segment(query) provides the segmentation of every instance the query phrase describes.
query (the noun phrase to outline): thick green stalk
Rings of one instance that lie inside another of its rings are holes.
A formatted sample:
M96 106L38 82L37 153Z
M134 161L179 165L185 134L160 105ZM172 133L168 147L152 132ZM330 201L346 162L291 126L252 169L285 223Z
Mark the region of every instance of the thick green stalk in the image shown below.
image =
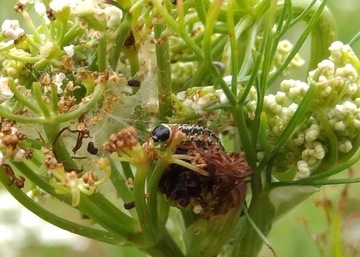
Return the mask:
M155 38L157 41L156 50L156 54L158 71L159 87L158 85L159 93L159 112L160 110L159 119L165 121L166 117L170 117L172 113L171 98L172 91L171 80L170 59L168 37L164 34L166 27L166 22L162 22L154 25Z
M104 31L98 40L98 48L97 55L98 53L97 63L97 67L99 72L103 72L105 71L107 66L106 51L107 39L106 32Z
M184 253L183 253L179 247L173 240L172 236L166 231L162 233L163 236L159 239L155 245L151 247L143 249L139 248L150 255L150 256L155 257L185 257Z
M145 241L145 247L152 246L157 242L159 235L155 230L157 228L157 224L152 224L152 221L150 217L150 211L147 205L146 194L145 187L146 189L146 182L148 167L148 163L147 162L143 163L140 163L136 165L137 168L134 181L134 198L135 206L137 214L141 227L142 231L142 235Z
M119 35L116 41L114 48L111 55L109 59L110 67L115 71L116 71L121 52L124 46L126 40L131 30L132 15L128 13L126 13L124 18L123 19L123 20L119 26L118 33Z
M239 231L235 241L231 257L256 257L258 254L263 244L263 240L254 229L250 223L246 218L242 218L240 221ZM253 221L257 226L263 235L267 236L271 229L273 220L275 216L275 210L269 199L269 191L265 190L257 197L253 197L249 211L250 216Z

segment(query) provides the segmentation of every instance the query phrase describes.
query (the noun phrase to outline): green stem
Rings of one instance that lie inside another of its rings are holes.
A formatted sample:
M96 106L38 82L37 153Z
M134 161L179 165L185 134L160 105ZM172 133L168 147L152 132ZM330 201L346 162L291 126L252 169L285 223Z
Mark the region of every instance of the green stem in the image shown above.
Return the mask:
M247 158L248 163L253 167L256 167L256 157L254 153L255 149L253 149L251 141L249 132L247 128L246 119L245 114L246 116L245 110L244 112L240 104L238 107L232 108L232 114L236 123L236 125L240 139L242 145L241 146L241 150L245 151ZM236 149L236 150L240 150L240 149Z
M142 229L142 234L145 240L145 244L149 246L154 244L158 239L159 234L155 233L154 227L155 228L157 227L157 223L153 224L151 219L149 210L146 201L146 192L145 194L146 183L147 171L148 163L141 163L136 166L137 168L134 181L134 196L135 206L138 216L139 221Z
M239 69L237 44L236 39L234 21L233 13L232 11L234 7L235 0L230 0L228 3L227 15L229 39L231 52L231 72L232 76L231 85L232 92L235 96L237 93L237 76Z
M117 193L117 195L121 196L121 198L124 202L128 202L133 201L133 195L129 187L126 183L126 179L128 179L128 177L123 177L118 169L118 167L113 160L110 159L111 169L110 179Z
M84 32L85 31L81 28L80 28L79 24L74 24L65 34L62 41L61 42L61 47L69 45L71 41L72 41L77 37L83 34Z
M206 22L206 11L204 5L204 0L196 0L198 1L194 1L195 6L196 10L196 14L197 13L200 20L204 25Z
M22 53L24 52L17 52L17 54L14 54L10 52L6 52L5 55L6 58L9 59L21 62L22 63L26 63L33 64L38 62L44 59L41 58L43 57L37 56L30 56L27 54ZM47 60L45 58L45 62L47 63L49 61Z
M162 236L157 242L154 246L148 248L140 249L154 257L185 257L185 256L177 244L173 241L173 237L166 231L162 231Z
M33 85L33 93L35 97L36 101L42 112L45 120L46 119L51 115L48 107L45 103L43 99L43 96L41 90L42 84L38 82L34 82Z
M298 185L311 186L315 186L334 185L349 184L358 183L360 182L360 178L349 178L345 179L341 179L315 180L309 180L301 181L303 180L293 181L295 183L289 183L285 181L283 182L274 182L271 184L271 188L281 187L288 186Z
M166 28L166 22L161 22L163 23L155 24L154 27L155 38L158 42L162 42L156 44L156 52L158 72L159 84L159 111L160 109L159 117L161 121L165 121L166 117L170 117L172 113L171 96L172 92L171 81L170 58L169 49L168 37L162 34Z
M247 219L241 219L241 229L238 234L237 238L235 240L236 244L234 244L233 251L230 257L256 257L262 246L263 242L262 237L268 235L272 226L273 219L275 215L275 210L269 199L269 191L263 191L259 196L255 198L253 197L251 201L251 205L248 211L253 223L255 223L257 227L261 232L261 236L258 233Z
M48 222L56 226L73 233L103 242L120 245L126 240L124 238L116 234L107 231L91 228L62 218L49 211L42 207L37 203L33 200L25 193L13 184L12 185L10 179L7 175L3 169L0 170L0 181L8 192L18 201L26 208L39 217Z
M128 13L126 13L124 18L120 25L119 24L118 35L119 35L116 41L116 43L113 51L110 57L109 64L110 62L110 66L115 72L117 67L117 66L120 56L122 50L126 40L129 34L131 29L132 15Z
M150 222L155 225L160 225L158 203L158 186L163 173L165 169L168 165L168 156L165 157L167 158L159 158L154 169L153 170L149 180L147 188L148 188L149 195L148 206L150 218ZM168 213L161 213L161 217L168 216ZM169 211L166 209L164 209L164 211Z
M98 41L98 48L97 55L98 53L97 63L97 67L99 72L102 72L106 70L107 61L106 58L106 49L107 39L106 35L107 35L105 31L103 31Z
M20 123L41 124L45 121L41 118L43 117L29 117L18 115L15 114L10 111L12 110L9 110L0 105L0 117L8 118L8 119L19 122Z
M203 59L202 52L200 48L198 46L192 39L189 35L187 30L183 27L180 27L178 24L164 7L162 6L160 1L156 0L151 0L152 5L153 4L163 17L165 19L168 26L173 28L187 44L199 58L199 59Z
M42 38L39 34L37 29L35 27L30 16L27 11L22 11L21 14L23 15L24 19L29 27L34 36L37 40L38 42L42 42Z
M16 96L17 101L27 107L36 114L41 115L42 113L41 108L40 108L33 103L33 101L29 100L25 95L18 90L16 85L13 79L9 79L8 81L8 85L10 89L14 94L15 98Z
M57 90L58 90L56 85L51 85L51 90L50 94L51 104L52 111L56 114L58 114L59 107L58 102L59 102L59 98L57 94Z

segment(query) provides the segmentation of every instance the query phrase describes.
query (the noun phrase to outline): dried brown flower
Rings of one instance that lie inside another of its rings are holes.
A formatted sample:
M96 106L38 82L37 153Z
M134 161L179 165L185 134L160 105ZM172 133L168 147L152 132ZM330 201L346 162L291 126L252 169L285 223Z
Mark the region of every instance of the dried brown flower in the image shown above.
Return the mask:
M210 140L211 131L202 130L197 127L190 132L181 128L187 135L186 139L176 146L174 153L174 157L180 156L182 160L194 165L194 169L174 163L170 164L166 169L163 174L159 184L159 190L164 194L166 198L177 203L181 208L192 208L195 213L200 214L222 214L226 213L232 208L241 208L244 201L246 188L245 179L251 175L253 170L248 164L243 153L233 153L229 154L225 152L220 142L216 140ZM199 167L207 172L207 176L196 171Z
M132 127L131 126L124 129L123 129L117 133L111 135L108 142L103 145L103 147L107 152L111 153L115 152L120 149L125 148L132 148L137 145L139 144L137 139L138 135L136 130Z

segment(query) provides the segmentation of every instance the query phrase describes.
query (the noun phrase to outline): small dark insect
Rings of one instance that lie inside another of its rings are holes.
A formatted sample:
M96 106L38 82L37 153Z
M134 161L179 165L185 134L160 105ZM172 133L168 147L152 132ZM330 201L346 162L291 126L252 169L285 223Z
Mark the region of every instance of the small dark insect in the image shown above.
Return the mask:
M49 7L46 11L47 18L51 21L55 21L56 19L56 17L53 10L50 8Z
M25 178L22 176L17 177L12 169L10 165L6 164L2 164L2 166L7 174L8 174L11 179L11 183L10 185L14 184L19 188L23 188L24 186Z
M138 87L142 84L141 83L139 80L131 79L127 81L127 85L131 87Z
M99 150L98 151L98 147L97 149L92 141L90 141L87 146L87 150L90 154L95 155L97 154Z
M25 40L26 36L24 35L23 35L18 38L14 40L14 44L16 45L20 43Z
M133 201L129 201L131 202L124 203L124 208L127 210L133 209L135 206L135 202Z

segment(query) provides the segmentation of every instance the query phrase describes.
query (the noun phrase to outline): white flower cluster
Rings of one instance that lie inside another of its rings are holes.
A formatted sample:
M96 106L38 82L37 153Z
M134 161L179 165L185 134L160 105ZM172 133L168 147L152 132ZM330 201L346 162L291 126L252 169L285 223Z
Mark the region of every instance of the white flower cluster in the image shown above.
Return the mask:
M280 68L284 63L289 54L292 50L293 46L291 42L287 40L284 40L280 41L277 47L273 61L273 70L270 72L274 72ZM299 54L296 54L287 67L284 72L285 74L287 73L289 69L299 68L303 66L305 62L301 57Z
M281 91L265 97L264 106L264 110L267 114L269 125L269 136L275 138L279 137L285 128L310 87L315 87L315 95L309 107L307 117L295 131L294 135L287 141L284 151L295 153L291 156L299 156L298 161L294 160L293 163L297 162L297 178L303 178L308 176L325 161L325 156L333 151L337 152L336 156L347 153L354 147L360 147L353 145L354 140L360 133L360 100L359 96L360 90L358 73L360 72L357 68L360 64L358 59L350 47L340 42L334 42L329 49L331 53L328 60L324 60L318 64L317 68L309 73L307 82L292 80L283 80L280 86ZM334 137L338 144L334 146Z
M208 104L223 103L228 101L225 95L222 90L216 90L210 86L211 87L191 88L185 91L182 91L177 94L177 98L182 102L185 107L195 112L195 114L204 115L206 112L202 109L205 107L210 105Z
M60 13L64 11L69 10L73 16L88 16L85 22L88 22L92 20L96 20L97 22L104 23L108 29L114 28L119 25L122 17L122 13L120 9L114 6L104 5L102 0L51 0L48 4L52 11L56 13ZM46 18L46 7L42 0L21 0L20 3L25 5L28 4L34 4L35 9L36 13L42 17Z
M15 40L24 35L24 30L20 27L19 22L18 20L12 20L6 19L3 23L1 27L2 32L5 37L11 40Z
M174 99L174 105L173 103L174 110L173 119L187 117L196 118L197 123L203 123L211 128L215 133L232 132L234 129L234 123L230 116L228 112L218 109L210 111L204 110L208 107L213 106L217 104L224 104L228 102L227 98L222 89L216 90L211 86L206 87L200 87L190 88L185 91L179 92Z

